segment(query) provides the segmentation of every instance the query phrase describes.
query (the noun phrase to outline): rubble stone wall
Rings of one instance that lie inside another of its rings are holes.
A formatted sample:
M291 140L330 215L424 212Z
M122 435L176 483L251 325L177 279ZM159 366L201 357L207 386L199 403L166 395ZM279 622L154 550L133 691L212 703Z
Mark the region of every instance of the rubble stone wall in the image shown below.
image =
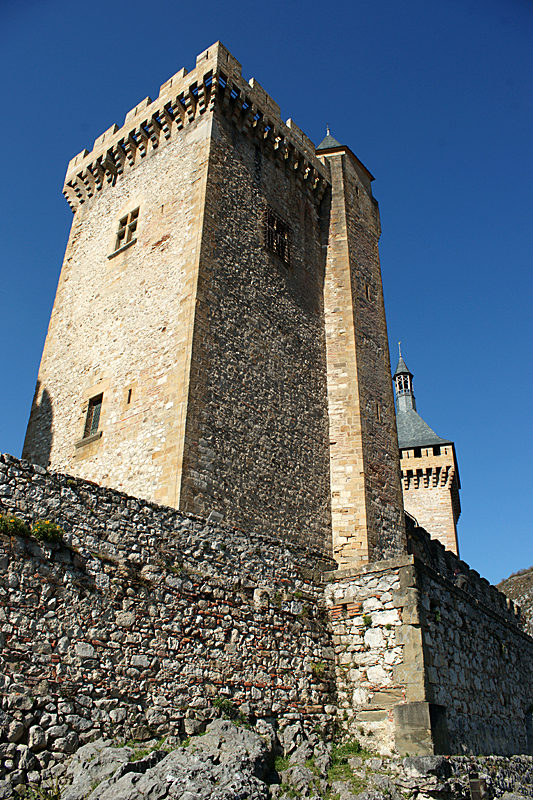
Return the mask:
M339 719L345 728L385 754L396 748L400 753L413 754L449 753L500 754L533 753L533 640L521 630L519 612L511 601L419 528L410 537L409 546L418 554L334 573L325 593L334 635Z
M393 706L418 697L423 679L423 666L418 655L406 641L402 614L405 595L401 588L401 572L404 567L404 560L396 559L351 570L345 570L325 588L325 597L333 631L338 713L341 724L348 732L371 749L377 748L383 754L390 754L395 748ZM410 670L405 673L406 661Z
M531 714L533 707L533 640L522 631L516 623L476 598L470 582L460 588L425 566L417 569L416 586L420 600L420 624L423 641L428 701L445 708L451 752L492 753L507 755L518 753L533 753Z
M168 733L177 736L200 731L209 719L222 712L250 717L278 717L287 725L293 718L326 728L332 687L329 677L333 654L321 604L320 568L334 566L310 552L289 547L267 535L239 531L67 476L47 473L44 469L4 455L0 459L0 514L15 514L26 521L51 518L65 529L63 544L46 545L30 537L3 537L0 543L0 634L2 638L0 740L3 769L36 772L95 737L150 738Z
M249 529L251 519L262 528L300 544L331 550L331 531L328 424L323 307L324 264L318 204L303 184L295 179L294 170L279 162L270 150L252 137L237 136L232 122L217 112L213 122L204 215L184 453L184 465L180 509L207 516L213 508L232 524ZM290 263L285 263L273 249L266 246L265 218L269 208L290 228ZM325 200L319 212L327 217L327 204Z

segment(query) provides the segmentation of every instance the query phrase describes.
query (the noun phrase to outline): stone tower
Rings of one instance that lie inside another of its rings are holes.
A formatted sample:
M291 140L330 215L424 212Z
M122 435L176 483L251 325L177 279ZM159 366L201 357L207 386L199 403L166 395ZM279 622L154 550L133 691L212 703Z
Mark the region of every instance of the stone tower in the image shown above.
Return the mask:
M333 550L341 563L376 560L403 552L405 544L396 433L378 252L379 212L371 190L372 176L349 149L328 136L318 149L292 121L282 122L279 107L255 80L243 81L240 64L219 42L198 56L194 71L181 70L163 85L155 102L148 97L127 114L122 128L114 125L69 163L64 190L74 218L45 345L23 455L30 460L160 503L206 516L215 511L228 522L246 529L255 525L324 553Z
M429 532L432 537L440 540L445 547L458 555L457 522L461 512L459 492L460 482L454 443L436 435L418 414L413 389L413 376L408 369L400 353L399 361L393 377L395 385L397 413L396 419L400 452L403 493L405 510L417 519L419 524Z

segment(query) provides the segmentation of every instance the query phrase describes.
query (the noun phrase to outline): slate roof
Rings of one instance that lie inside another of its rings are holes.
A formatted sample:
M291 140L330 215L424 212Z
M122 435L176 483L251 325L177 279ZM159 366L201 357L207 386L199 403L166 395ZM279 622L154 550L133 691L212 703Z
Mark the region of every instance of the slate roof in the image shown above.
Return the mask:
M398 363L396 369L394 373L393 378L397 376L395 375L402 374L410 374L411 376L410 370L408 369L402 356L400 355Z
M415 447L424 447L445 444L452 444L451 440L447 440L440 437L429 427L414 409L403 412L399 412L396 417L396 422L398 434L399 449L411 449Z
M409 408L403 411L400 407L397 412L396 419L399 447L401 449L411 449L415 447L425 447L444 444L453 444L450 440L443 439L434 432L420 416L414 408ZM413 377L403 358L400 354L398 363L393 378L401 374L407 374ZM404 395L405 401L399 405L414 403L414 396L409 392ZM397 407L399 402L397 397Z
M326 136L318 146L315 151L329 149L342 146L335 138L331 136L328 128L328 132Z

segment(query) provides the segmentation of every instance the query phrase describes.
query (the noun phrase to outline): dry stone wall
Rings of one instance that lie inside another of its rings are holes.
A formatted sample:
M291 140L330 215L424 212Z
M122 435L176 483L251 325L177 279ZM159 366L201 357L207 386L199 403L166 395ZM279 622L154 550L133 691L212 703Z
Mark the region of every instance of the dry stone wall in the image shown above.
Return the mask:
M429 701L446 708L447 724L452 752L496 753L505 755L533 752L533 731L531 727L531 713L533 709L533 640L501 613L479 602L468 583L462 589L427 568L420 568L417 575L417 589L420 599L420 618L426 667L427 695Z
M533 749L533 641L520 629L520 616L514 604L420 528L409 529L409 556L339 571L317 551L289 545L261 531L246 532L144 501L4 455L0 459L0 514L14 514L26 521L51 518L65 529L62 544L46 545L31 537L3 537L0 543L0 635L2 642L2 701L0 753L5 771L38 772L97 735L146 738L168 733L176 737L198 731L221 711L244 718L278 719L281 740L317 726L326 732L334 718L346 732L382 754L489 753L531 753Z
M329 677L333 654L321 604L320 569L333 564L304 549L289 548L266 534L239 531L67 476L47 473L43 468L3 455L0 460L0 514L15 514L25 520L52 519L65 529L64 544L50 545L18 536L0 541L2 669L1 752L4 770L22 770L26 776L62 759L81 744L101 735L143 739L168 733L177 736L198 731L221 710L247 718L278 717L284 723L327 726L332 687Z

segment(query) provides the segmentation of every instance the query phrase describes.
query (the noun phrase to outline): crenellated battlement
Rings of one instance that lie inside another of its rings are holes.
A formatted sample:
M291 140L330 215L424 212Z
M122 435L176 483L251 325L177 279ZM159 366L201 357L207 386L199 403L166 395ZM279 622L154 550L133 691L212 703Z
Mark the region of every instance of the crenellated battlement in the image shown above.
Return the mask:
M495 586L490 583L452 551L446 548L442 542L431 537L429 533L408 517L407 522L408 548L410 552L444 579L473 598L480 605L503 617L514 625L520 625L520 608Z
M195 69L189 73L183 68L161 86L158 98L154 101L147 97L127 113L123 126L113 125L96 139L91 152L84 150L69 162L63 192L73 212L96 196L108 185L113 185L145 159L172 140L201 116L212 112L216 106L223 115L230 119L243 134L254 137L264 145L265 153L275 159L280 167L284 167L316 202L320 201L329 183L329 169L316 157L314 144L291 119L282 122L279 106L252 77L248 83L242 77L240 64L219 41L198 56Z

